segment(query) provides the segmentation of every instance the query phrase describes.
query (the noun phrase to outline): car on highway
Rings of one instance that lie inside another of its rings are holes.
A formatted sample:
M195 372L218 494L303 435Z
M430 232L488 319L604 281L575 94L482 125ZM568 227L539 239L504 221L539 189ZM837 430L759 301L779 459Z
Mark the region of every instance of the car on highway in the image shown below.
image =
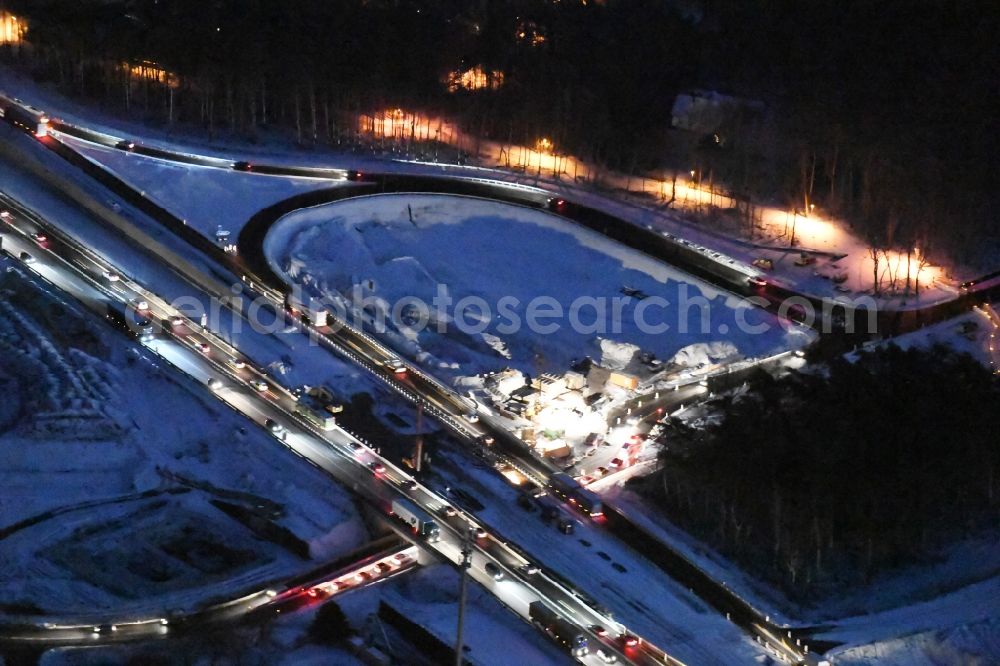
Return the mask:
M33 235L34 240L39 246L43 247L47 247L49 242L48 236L41 232L35 232Z
M616 457L609 462L609 466L617 468L623 468L625 465L624 461L620 458Z
M372 461L369 465L369 469L376 475L385 473L385 467L381 462L377 461Z
M639 639L635 636L627 633L620 635L619 639L623 647L628 648L636 647L640 643Z
M602 648L598 648L596 651L596 654L600 660L604 663L609 664L613 664L618 662L618 657L613 653Z
M519 567L522 574L530 576L536 575L540 572L540 568L534 563L529 562Z
M384 366L396 375L401 375L406 373L406 367L403 363L402 360L396 357L388 358L384 363Z
M120 281L120 276L116 272L109 270L102 270L102 276L107 282L113 283Z
M135 148L135 142L130 140L122 140L117 142L115 146L117 149L122 150L129 152L133 151Z
M248 172L253 170L253 166L250 162L246 161L237 161L232 164L232 168L237 171Z
M245 369L246 365L245 361L237 358L232 358L231 363L235 369Z
M484 568L487 574L491 576L495 581L500 581L504 579L504 573L495 563L491 562L487 562Z
M0 211L0 219L4 220L4 221L9 223L11 221L12 217L11 213L6 210L2 210L4 211Z
M210 354L211 349L209 344L205 342L195 342L194 345L202 354Z
M347 180L352 181L357 181L361 180L363 176L362 172L355 170L348 170L346 176Z
M35 260L33 256L26 252L22 251L18 256L21 261L25 264L29 265L35 263Z
M560 212L564 210L566 206L566 203L565 199L558 197L554 197L547 200L547 208L552 211Z
M184 318L178 315L179 316L173 316L168 319L170 326L174 327L178 327L184 325Z
M269 418L264 420L264 425L272 435L283 441L287 438L287 430L284 426L272 419Z
M262 379L255 379L250 382L253 387L259 392L263 392L267 391L269 387L267 382Z
M379 574L383 574L388 572L392 569L391 565L385 562L380 562L375 565L376 569Z
M464 418L470 423L477 423L479 420L479 415L475 412L469 412L464 415Z
M216 391L220 390L224 386L221 380L215 377L212 377L207 380L207 385L211 390Z
M129 304L134 310L142 312L149 310L148 302L142 299L134 298L129 301Z
M405 479L400 483L400 487L406 490L414 490L417 486L417 482L413 479Z
M306 594L310 597L315 598L325 598L330 595L326 590L316 587L311 587L306 590Z
M440 511L442 515L449 518L453 517L457 515L457 509L450 505L445 505Z
M488 533L483 527L479 526L474 529L474 534L476 539L481 540L486 538Z

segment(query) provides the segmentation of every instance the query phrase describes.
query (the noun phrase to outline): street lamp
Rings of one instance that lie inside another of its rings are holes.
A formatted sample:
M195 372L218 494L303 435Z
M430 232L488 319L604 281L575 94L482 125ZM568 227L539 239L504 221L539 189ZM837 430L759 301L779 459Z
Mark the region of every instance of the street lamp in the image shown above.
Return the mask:
M464 536L462 550L461 549L462 559L460 565L460 592L457 633L455 652L455 666L462 666L464 651L463 640L464 620L468 581L468 571L471 566L473 528L469 527Z

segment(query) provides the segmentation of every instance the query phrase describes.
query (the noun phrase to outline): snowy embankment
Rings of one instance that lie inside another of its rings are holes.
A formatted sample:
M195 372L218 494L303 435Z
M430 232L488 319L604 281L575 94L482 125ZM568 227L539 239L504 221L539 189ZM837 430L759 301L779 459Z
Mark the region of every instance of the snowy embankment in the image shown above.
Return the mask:
M89 159L103 166L150 199L175 214L207 237L215 239L220 231L228 232L233 240L247 221L263 208L301 193L332 187L344 182L318 178L305 178L240 172L227 168L181 164L106 147L60 134L59 139Z
M298 211L282 218L270 231L264 246L272 265L291 282L302 285L311 296L364 307L369 323L373 312L404 313L402 318L387 317L386 339L400 351L453 378L509 365L530 373L566 370L572 360L587 357L619 368L643 350L667 360L684 347L696 343L730 343L744 357L764 355L794 346L800 333L787 331L775 317L668 265L542 211L466 197L410 194L364 197ZM430 320L422 331L407 325L403 304L414 298L428 307ZM562 312L530 324L533 302L546 312ZM450 305L439 308L440 298L448 298Z

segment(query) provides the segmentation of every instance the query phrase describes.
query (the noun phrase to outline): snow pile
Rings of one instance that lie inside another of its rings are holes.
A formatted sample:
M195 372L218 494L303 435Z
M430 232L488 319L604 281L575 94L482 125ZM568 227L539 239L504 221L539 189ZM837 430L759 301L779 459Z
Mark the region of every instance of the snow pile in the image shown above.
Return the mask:
M734 344L728 341L715 341L708 343L697 343L683 347L670 360L670 364L692 369L705 367L723 362L737 360L740 355L739 350Z
M624 370L633 360L640 351L639 347L633 344L617 342L609 339L600 339L599 344L601 352L599 364L603 367L612 370Z

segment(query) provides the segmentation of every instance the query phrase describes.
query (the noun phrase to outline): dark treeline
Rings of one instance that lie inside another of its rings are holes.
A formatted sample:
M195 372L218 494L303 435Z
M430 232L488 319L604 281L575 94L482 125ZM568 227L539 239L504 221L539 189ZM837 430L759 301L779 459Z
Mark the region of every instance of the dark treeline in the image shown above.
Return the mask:
M677 421L670 426L658 473L640 482L640 489L674 521L801 601L815 601L830 592L869 582L875 575L913 563L926 563L941 546L968 535L996 529L1000 515L1000 452L992 419L1000 410L1000 381L972 358L943 348L904 351L892 345L884 351L865 353L858 362L834 361L826 374L792 374L778 381L761 372L744 397L722 401L723 422L698 430Z
M291 128L302 143L344 141L353 133L352 114L396 107L444 114L475 135L528 145L545 135L560 149L610 168L628 171L693 169L741 198L803 208L813 204L850 219L875 247L921 247L923 254L946 253L962 261L988 263L998 237L995 220L1000 88L996 83L998 12L995 3L946 0L867 2L803 2L799 0L615 0L587 3L534 0L124 0L0 0L0 5L30 19L29 48L11 55L39 76L112 107L166 122L183 122L253 136L264 126ZM696 87L765 102L765 114L733 120L722 145L670 131L670 110L677 93ZM478 66L504 73L504 84L495 90L449 93L443 82L446 73ZM175 86L137 80L119 65L154 62L177 77Z

